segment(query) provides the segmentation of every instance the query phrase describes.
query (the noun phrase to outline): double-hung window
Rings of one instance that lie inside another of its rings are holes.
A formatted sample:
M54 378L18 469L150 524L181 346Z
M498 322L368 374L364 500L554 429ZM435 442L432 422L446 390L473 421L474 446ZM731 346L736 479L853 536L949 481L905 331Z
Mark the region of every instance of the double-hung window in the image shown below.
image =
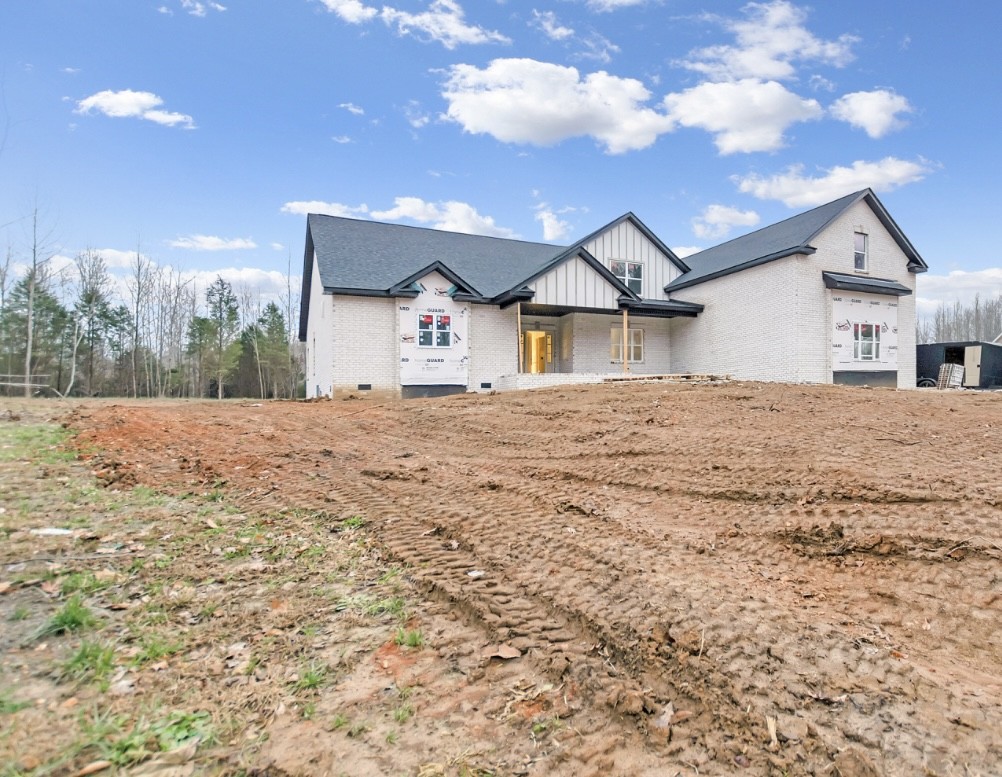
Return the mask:
M868 235L861 232L854 232L854 269L859 272L867 272L868 268Z
M856 323L854 327L854 360L869 361L879 360L880 338L880 325Z
M447 348L452 346L451 316L438 314L423 313L418 315L418 347L428 347Z
M638 294L642 294L643 286L643 263L639 262L633 262L622 260L613 260L611 263L611 269L614 276L621 281L633 292Z
M627 329L627 338L626 345L628 362L640 363L644 361L644 346L643 329L631 329ZM623 359L623 328L612 326L610 337L610 361L622 363Z

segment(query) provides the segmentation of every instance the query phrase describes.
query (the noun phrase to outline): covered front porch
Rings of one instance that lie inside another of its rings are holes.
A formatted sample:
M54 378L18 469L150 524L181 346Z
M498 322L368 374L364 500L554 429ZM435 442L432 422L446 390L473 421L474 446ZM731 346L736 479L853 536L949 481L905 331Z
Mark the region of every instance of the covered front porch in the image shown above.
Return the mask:
M501 376L496 387L501 390L581 383L601 382L613 377L649 375L666 375L672 373L670 320L677 316L694 317L702 307L676 301L622 301L619 311L517 302L518 372Z

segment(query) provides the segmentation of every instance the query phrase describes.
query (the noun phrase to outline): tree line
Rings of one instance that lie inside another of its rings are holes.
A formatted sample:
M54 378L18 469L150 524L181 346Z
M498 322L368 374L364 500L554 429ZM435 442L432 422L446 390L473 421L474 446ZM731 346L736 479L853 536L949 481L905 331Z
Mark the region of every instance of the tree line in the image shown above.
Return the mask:
M264 304L249 291L238 292L219 275L201 294L191 279L168 267L159 267L137 250L125 280L126 293L120 293L105 260L98 252L85 251L74 258L72 267L56 272L39 233L37 215L31 226L31 246L24 256L16 258L9 247L0 266L0 389L6 395L173 397L219 397L290 398L299 395L302 376L302 351L292 337L293 291L289 285L283 301ZM27 269L15 279L13 266L18 258Z
M957 301L951 304L941 303L934 314L917 319L917 340L918 344L935 342L992 341L1002 333L1002 294L986 299L976 295L972 303L964 305Z

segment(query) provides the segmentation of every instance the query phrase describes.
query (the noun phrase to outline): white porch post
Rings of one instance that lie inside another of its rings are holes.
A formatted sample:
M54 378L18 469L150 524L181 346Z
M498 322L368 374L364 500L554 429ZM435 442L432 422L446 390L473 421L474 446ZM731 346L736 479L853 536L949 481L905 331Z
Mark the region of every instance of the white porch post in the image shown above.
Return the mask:
M625 307L622 312L623 329L622 330L622 348L623 374L625 375L629 374L628 351L627 352L628 342L628 312Z
M518 343L518 364L517 373L521 374L523 367L523 338L521 326L521 302L516 302L517 333Z

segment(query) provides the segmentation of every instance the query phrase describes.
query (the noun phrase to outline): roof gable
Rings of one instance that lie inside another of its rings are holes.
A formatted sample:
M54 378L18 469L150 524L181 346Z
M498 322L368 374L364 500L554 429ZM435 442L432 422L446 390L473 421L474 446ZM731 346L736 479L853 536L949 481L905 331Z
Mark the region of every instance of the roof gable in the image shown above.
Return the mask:
M860 201L865 201L907 257L909 271L922 273L928 267L871 189L865 189L724 243L687 257L692 269L667 285L666 291L677 290L791 255L815 253L816 249L811 244L814 239L847 210Z

